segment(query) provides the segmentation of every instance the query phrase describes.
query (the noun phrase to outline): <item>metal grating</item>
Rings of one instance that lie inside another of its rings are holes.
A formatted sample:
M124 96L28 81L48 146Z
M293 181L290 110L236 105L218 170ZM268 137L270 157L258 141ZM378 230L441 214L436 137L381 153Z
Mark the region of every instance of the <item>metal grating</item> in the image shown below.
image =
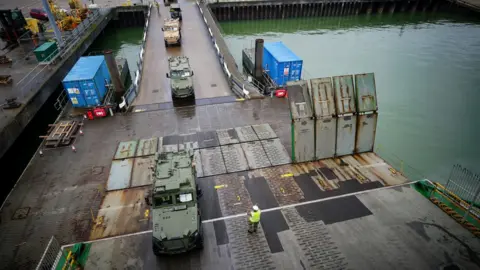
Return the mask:
M286 150L279 139L277 138L278 139L262 140L261 143L267 155L269 160L273 166L287 164L291 163L291 160Z
M210 148L200 149L201 159L204 175L205 176L210 176L215 175L222 174L226 173L226 168L223 159L220 147L212 147L214 148Z
M221 129L216 131L217 133L220 145L226 145L230 144L239 143L240 142L237 134L235 130L236 129L230 128L232 129Z
M237 134L240 141L241 142L248 142L258 140L258 138L252 127L253 126L246 126L244 127L236 127L235 130Z
M277 138L277 136L276 134L269 124L262 124L258 125L252 125L252 127L260 140Z
M267 167L271 166L271 164L264 150L260 141L253 141L255 142L250 142L242 143L241 145L246 157L250 169L255 169Z
M248 170L248 164L241 146L240 144L235 144L231 145L227 145L221 146L221 148L223 156L225 163L226 169L228 173Z

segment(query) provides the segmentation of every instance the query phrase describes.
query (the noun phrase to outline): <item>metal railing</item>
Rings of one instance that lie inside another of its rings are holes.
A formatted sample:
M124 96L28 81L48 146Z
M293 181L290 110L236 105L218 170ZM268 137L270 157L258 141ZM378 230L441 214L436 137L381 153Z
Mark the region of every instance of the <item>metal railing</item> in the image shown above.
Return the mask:
M36 268L36 270L47 270L56 269L56 267L62 258L62 256L65 261L67 255L63 252L60 244L54 236L52 236Z
M461 200L461 206L465 208L466 212L462 220L465 220L469 214L480 218L480 175L472 172L458 164L455 164L452 169L449 177L445 185L445 189L448 191L447 194L449 196L453 196L456 201Z
M153 4L149 4L146 22L144 27L141 50L139 54L139 60L137 63L137 70L135 73L135 78L133 78L133 82L123 97L123 98L126 103L126 110L131 106L139 91L142 77L144 55L146 47L146 42L148 31L150 19L151 11Z
M53 67L57 65L60 59L64 59L71 54L84 36L84 33L89 30L96 20L101 17L101 10L93 10L74 30L67 32L66 31L62 37L65 45L64 47L59 47L47 57L48 61L43 63L40 63L15 84L14 89L15 87L20 94L20 98L24 99L28 93L39 88L43 84L44 84L53 71ZM26 53L26 55L33 55L33 51Z
M208 1L196 1L197 7L198 7L206 27L210 35L211 40L221 66L232 90L237 96L245 98L250 98L251 93L258 93L259 91L254 85L247 81L247 79L243 76L241 74L239 79L228 67L225 61L224 56L219 46L216 41L211 28L205 16L204 11L200 5L204 5L208 3ZM208 9L205 9L205 13L209 13Z

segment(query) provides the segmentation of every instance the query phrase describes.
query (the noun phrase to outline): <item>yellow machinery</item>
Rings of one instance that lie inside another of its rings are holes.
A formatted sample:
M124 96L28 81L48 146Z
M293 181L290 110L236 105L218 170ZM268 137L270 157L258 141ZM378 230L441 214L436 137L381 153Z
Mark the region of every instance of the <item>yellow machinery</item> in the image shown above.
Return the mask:
M80 1L78 0L69 0L68 3L70 7L72 10L77 9L82 9L82 5Z
M55 5L55 0L48 0L49 5L51 10L55 17L58 26L61 31L70 31L76 28L81 22L83 20L87 17L89 10L86 8L82 7L82 3L78 0L69 0L68 2L72 12L67 13L66 10L58 9L56 3Z
M39 21L37 19L31 18L25 18L27 25L24 27L27 29L33 34L38 34L40 31Z

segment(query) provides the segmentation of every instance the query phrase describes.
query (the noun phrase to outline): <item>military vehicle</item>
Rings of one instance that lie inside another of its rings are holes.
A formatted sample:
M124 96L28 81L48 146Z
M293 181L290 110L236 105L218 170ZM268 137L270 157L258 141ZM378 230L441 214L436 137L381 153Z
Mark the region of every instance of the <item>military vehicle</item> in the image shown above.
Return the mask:
M200 214L197 200L200 195L196 185L196 174L195 165L193 161L193 150L188 148L175 153L157 153L155 156L155 162L152 169L153 189L145 199L152 208L151 212L153 224L153 251L155 255L183 253L196 248L200 249L203 248L203 235Z
M177 3L177 0L165 0L163 1L166 7L172 4L173 3Z
M164 36L165 46L167 47L170 45L181 45L181 30L180 23L178 19L166 19L164 22L164 26L162 29L163 33L164 31Z
M167 78L170 78L170 84L172 92L172 98L180 98L195 97L193 81L193 76L194 74L189 64L189 59L184 56L174 56L168 58L169 69L169 73L166 74Z
M176 4L171 4L170 7L170 17L173 19L180 19L178 20L182 21L182 15L180 6L177 2Z

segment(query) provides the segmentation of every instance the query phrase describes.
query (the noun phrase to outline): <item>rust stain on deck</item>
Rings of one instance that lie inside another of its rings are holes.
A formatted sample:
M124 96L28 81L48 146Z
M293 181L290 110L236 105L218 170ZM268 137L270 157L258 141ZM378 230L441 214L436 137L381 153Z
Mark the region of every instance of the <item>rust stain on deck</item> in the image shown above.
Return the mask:
M149 187L141 187L139 188L134 188L108 192L105 197L98 213L90 234L90 240L100 239L102 238L143 231L149 229L149 220L144 217L145 210L150 209L145 203L144 199Z

